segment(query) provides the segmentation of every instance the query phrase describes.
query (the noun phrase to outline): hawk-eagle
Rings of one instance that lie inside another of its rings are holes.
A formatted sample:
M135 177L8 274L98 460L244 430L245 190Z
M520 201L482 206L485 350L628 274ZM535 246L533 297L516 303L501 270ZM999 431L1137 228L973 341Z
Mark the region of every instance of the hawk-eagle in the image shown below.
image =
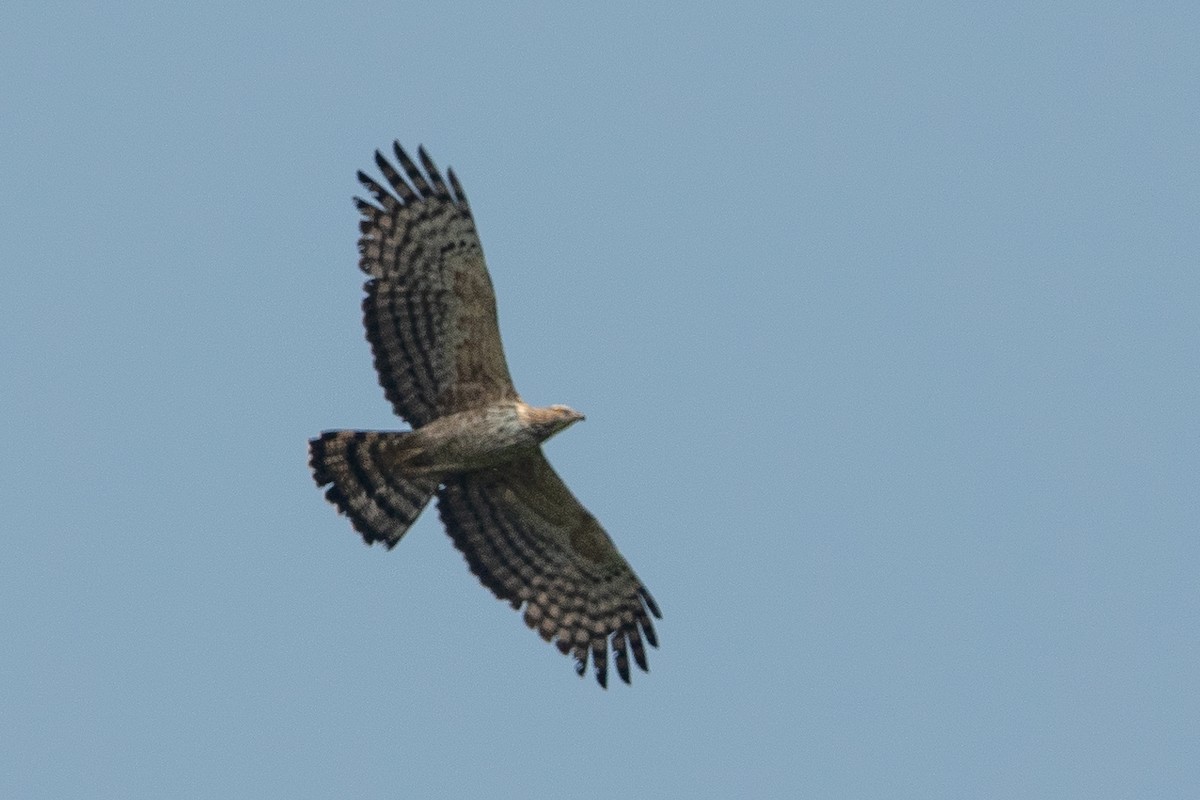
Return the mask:
M380 382L396 413L411 425L412 431L327 431L310 441L310 463L317 486L328 486L326 496L368 542L394 547L435 494L442 523L474 574L498 597L523 610L526 623L565 654L574 655L577 672L583 676L590 656L598 682L606 687L610 649L620 679L630 681L629 653L641 670L648 670L644 643L658 646L651 616L661 617L658 606L595 518L579 503L545 458L540 443L584 417L566 406L531 407L521 400L510 377L500 339L494 293L467 199L452 169L446 182L423 148L417 149L420 168L396 142L393 152L407 179L377 150L374 159L388 187L359 171L357 177L376 202L355 198L360 214L359 266L366 273L364 321Z

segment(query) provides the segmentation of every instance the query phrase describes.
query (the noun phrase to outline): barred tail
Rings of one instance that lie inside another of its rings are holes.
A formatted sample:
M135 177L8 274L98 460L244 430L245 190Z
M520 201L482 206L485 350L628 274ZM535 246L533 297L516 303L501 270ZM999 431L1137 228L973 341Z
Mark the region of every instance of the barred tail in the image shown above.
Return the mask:
M329 485L325 497L351 520L352 524L369 545L380 540L390 549L396 544L417 518L438 487L438 479L425 476L412 477L399 474L394 465L410 443L411 432L329 431L310 441L310 463L317 486Z

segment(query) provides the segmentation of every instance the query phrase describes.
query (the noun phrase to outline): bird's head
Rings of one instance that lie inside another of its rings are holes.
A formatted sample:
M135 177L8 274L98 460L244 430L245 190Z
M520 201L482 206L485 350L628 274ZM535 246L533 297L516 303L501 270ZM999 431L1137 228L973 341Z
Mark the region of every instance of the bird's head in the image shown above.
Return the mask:
M528 407L524 414L524 422L537 433L538 437L543 441L568 427L575 422L585 419L584 415L565 405L558 404L545 407Z

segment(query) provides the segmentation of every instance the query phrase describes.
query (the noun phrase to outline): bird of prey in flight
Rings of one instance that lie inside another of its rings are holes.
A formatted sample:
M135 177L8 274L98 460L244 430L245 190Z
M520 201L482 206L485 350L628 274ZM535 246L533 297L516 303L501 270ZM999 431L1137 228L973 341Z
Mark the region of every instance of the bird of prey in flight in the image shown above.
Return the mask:
M574 659L577 672L583 676L590 658L598 683L606 687L610 652L620 679L630 682L630 659L647 671L645 643L658 646L651 616L661 617L658 606L596 519L581 505L547 461L540 444L584 417L565 405L537 407L526 404L513 386L500 339L494 293L467 198L452 169L445 180L422 147L418 149L419 166L396 142L393 154L403 174L378 150L374 158L387 186L360 171L357 177L375 201L354 198L360 213L359 266L365 274L364 322L380 383L397 414L411 425L410 431L331 430L310 441L310 463L317 485L367 542L394 547L434 495L445 529L475 575L495 596L524 611L525 623Z

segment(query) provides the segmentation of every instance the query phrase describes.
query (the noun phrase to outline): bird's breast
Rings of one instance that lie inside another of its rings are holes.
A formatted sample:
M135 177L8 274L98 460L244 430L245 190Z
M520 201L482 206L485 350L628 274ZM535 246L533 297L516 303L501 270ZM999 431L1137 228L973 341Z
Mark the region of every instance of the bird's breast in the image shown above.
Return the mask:
M495 466L527 453L538 446L539 441L531 430L523 424L514 404L506 404L464 411L436 419L418 430L425 456L422 465L423 471L445 473L470 471Z

